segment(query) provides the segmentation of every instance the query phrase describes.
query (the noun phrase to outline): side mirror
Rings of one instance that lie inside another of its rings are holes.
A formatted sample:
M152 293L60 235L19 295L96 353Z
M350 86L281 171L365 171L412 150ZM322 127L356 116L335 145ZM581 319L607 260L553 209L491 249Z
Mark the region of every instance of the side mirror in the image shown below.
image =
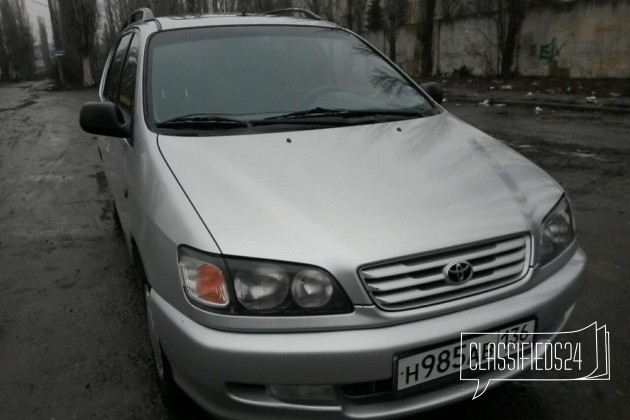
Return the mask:
M440 104L442 103L443 99L443 93L441 85L436 82L427 82L420 85L423 90L435 101Z
M89 133L106 136L126 138L130 137L130 128L128 123L125 123L120 111L114 103L110 102L88 102L81 107L79 123L82 129Z

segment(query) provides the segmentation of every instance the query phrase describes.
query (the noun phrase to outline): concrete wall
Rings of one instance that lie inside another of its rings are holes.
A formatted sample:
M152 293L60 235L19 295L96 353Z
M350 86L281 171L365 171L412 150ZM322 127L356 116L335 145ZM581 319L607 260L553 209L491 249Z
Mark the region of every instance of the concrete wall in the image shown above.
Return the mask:
M519 73L524 75L547 76L546 75L590 78L597 77L630 77L630 1L607 2L595 1L579 1L553 7L538 7L531 10L527 15L522 27L517 62Z
M464 66L474 74L480 76L495 74L498 67L497 54L496 25L492 18L485 17L469 18L443 22L437 22L434 38L434 66L436 72L451 72L455 69L460 69Z
M515 57L514 69L521 75L597 78L630 78L630 0L555 0L546 4L529 8L521 30ZM464 66L476 75L491 76L498 72L498 47L495 17L471 15L448 20L436 19L434 38L434 71L449 73ZM420 66L420 43L416 38L415 25L412 23L398 32L397 61L406 70L416 74ZM367 33L366 38L387 54L388 46L383 33Z
M415 25L407 25L400 28L397 32L396 59L395 62L405 71L414 74L419 73L420 55L419 44L416 39L417 37L416 32L417 30ZM389 41L382 30L377 32L369 32L365 34L365 38L378 49L389 57Z

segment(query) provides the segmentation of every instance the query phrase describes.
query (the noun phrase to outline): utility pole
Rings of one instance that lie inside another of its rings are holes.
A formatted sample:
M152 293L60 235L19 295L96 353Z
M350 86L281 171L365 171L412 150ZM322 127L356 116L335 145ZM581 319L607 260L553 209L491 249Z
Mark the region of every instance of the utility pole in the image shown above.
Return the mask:
M63 51L62 38L61 30L58 19L58 14L55 8L55 0L48 0L48 5L51 21L53 32L54 48L56 52ZM60 84L62 89L66 88L65 87L65 83L62 63L61 59L63 55L56 55L57 66Z

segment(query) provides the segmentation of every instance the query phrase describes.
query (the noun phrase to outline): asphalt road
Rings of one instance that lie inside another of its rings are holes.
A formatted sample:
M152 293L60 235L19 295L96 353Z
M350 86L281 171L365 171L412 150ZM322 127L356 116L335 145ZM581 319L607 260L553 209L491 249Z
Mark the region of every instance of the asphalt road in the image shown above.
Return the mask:
M95 91L47 92L38 84L0 85L0 419L208 419L190 400L164 401L156 384L147 336L141 294L134 280L131 261L112 217L112 209L94 138L78 128L78 111L83 102L95 99ZM476 399L425 415L421 418L465 417L543 419L585 418L616 419L627 418L630 411L630 366L626 354L630 349L627 321L630 317L630 133L630 116L563 112L535 114L532 109L513 107L499 108L449 104L448 108L457 115L518 149L553 175L567 189L574 204L580 243L589 255L586 285L567 329L578 329L595 322L607 325L611 343L611 381L508 383Z

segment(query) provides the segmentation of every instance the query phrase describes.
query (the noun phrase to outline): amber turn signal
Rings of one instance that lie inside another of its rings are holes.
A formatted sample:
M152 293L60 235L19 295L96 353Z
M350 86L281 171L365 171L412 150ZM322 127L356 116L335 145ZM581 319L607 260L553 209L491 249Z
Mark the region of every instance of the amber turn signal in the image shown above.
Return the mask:
M229 304L229 297L226 282L221 269L212 265L205 264L198 267L197 272L198 280L196 284L196 291L199 298L209 303L219 306L223 306Z

